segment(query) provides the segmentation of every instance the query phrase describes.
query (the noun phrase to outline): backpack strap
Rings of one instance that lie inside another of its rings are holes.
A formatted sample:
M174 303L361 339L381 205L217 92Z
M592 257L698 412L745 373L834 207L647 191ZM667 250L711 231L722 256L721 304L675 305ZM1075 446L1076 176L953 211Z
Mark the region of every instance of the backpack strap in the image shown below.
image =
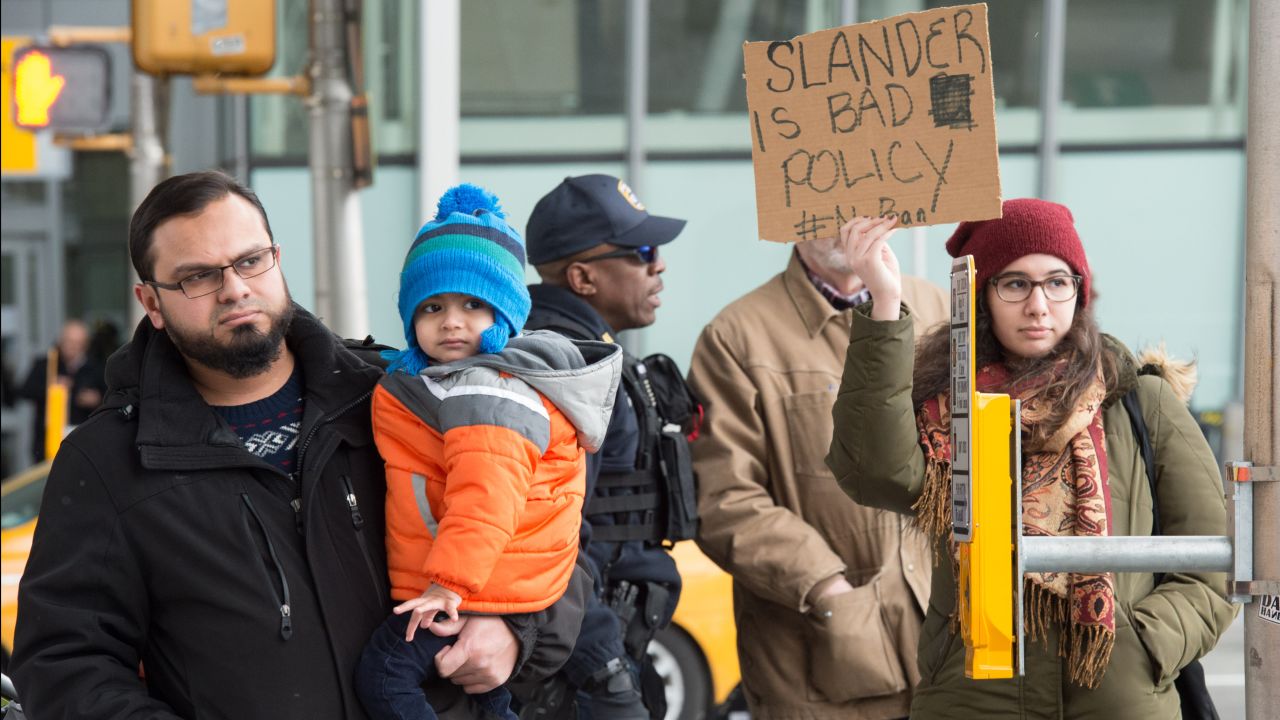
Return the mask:
M1137 389L1133 388L1122 397L1122 402L1128 414L1135 437L1139 444L1144 464L1152 500L1153 528L1152 535L1158 535L1162 534L1156 491L1155 479L1156 475L1154 457L1149 434L1138 398Z
M1155 480L1156 475L1154 457L1149 434L1135 387L1122 397L1122 402L1127 412L1143 458L1148 484L1152 500L1153 536L1162 534ZM1157 585L1162 581L1164 573L1155 573Z

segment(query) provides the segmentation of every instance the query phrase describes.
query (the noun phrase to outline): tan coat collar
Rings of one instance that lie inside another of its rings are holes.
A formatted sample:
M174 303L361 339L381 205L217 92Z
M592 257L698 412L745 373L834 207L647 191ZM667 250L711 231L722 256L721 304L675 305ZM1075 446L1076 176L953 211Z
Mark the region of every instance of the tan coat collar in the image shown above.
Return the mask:
M835 318L848 318L850 311L838 311L831 304L814 286L808 277L797 253L793 250L790 260L782 276L784 287L804 325L810 339L816 337L828 322Z

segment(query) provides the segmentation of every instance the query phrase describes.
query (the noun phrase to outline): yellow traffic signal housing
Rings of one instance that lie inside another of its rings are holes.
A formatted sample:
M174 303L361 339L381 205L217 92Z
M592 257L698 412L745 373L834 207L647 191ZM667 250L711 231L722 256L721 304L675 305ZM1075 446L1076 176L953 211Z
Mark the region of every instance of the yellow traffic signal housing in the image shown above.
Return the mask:
M1021 621L1021 609L1017 601L1016 544L1020 534L1019 471L1019 431L1016 421L1018 405L1002 394L976 393L972 426L972 539L959 544L960 581L959 612L966 651L965 675L973 679L1011 678L1020 663L1015 658L1016 623Z
M132 45L134 62L141 71L154 74L211 74L262 75L270 70L275 60L275 4L273 0L132 0Z
M110 56L101 47L87 46L63 47L32 45L16 50L12 66L13 80L14 122L19 127L30 130L52 129L57 131L88 132L101 129L108 121L110 106Z
M952 538L959 550L959 588L958 611L966 652L965 675L973 679L1010 678L1021 666L1021 648L1014 643L1021 635L1021 576L1015 570L1021 533L1019 404L1006 395L982 393L976 390L975 324L976 296L982 289L975 287L976 268L972 256L963 256L952 261L950 316L952 476Z

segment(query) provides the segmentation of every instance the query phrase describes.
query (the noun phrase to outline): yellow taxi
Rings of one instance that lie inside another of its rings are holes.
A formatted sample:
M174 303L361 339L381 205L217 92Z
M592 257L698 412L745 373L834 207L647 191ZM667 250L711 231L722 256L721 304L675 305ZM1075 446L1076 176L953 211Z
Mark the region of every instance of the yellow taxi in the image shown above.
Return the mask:
M683 591L671 625L657 634L649 649L659 675L663 678L668 702L667 720L699 720L724 714L731 693L740 680L732 605L731 578L687 540L676 545L672 552L683 580ZM3 643L3 666L7 673L16 620L18 584L28 557L50 463L46 462L6 479L0 487L0 541L3 566L3 584L0 599L0 639Z
M3 669L7 674L16 621L18 584L27 560L50 463L44 462L8 478L0 486L0 559L2 566L0 590L0 640L3 644Z
M694 720L721 716L729 707L729 696L741 679L736 648L736 632L732 607L731 578L690 541L677 543L672 552L682 578L683 589L671 625L656 635L648 651L665 686L668 708L665 720Z

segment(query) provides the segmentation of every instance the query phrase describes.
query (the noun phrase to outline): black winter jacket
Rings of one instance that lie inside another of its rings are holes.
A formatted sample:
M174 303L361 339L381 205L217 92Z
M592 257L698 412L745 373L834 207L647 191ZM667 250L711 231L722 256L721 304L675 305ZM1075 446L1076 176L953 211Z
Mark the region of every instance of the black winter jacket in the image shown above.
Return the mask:
M237 436L198 394L174 345L145 320L108 367L109 395L100 410L66 439L52 466L31 554L21 584L13 672L23 703L33 717L84 718L364 718L351 687L354 665L370 633L390 612L383 543L384 470L371 438L369 399L381 370L360 360L312 316L299 308L287 340L304 374L305 404L298 460L299 484L245 450ZM296 514L288 499L301 492ZM139 680L139 661L145 668L145 683Z
M620 580L664 583L671 591L662 623L663 627L674 612L681 586L681 578L671 556L659 546L637 541L617 543L591 539L592 526L616 522L611 515L583 519L581 543L589 558L594 581L600 589ZM614 333L595 309L570 291L554 285L537 284L529 286L533 306L525 328L551 330L574 339L614 342ZM596 487L600 473L623 473L635 470L640 438L640 427L632 401L620 382L605 440L599 452L587 456L587 498L607 495L616 491ZM625 363L636 361L628 354Z

